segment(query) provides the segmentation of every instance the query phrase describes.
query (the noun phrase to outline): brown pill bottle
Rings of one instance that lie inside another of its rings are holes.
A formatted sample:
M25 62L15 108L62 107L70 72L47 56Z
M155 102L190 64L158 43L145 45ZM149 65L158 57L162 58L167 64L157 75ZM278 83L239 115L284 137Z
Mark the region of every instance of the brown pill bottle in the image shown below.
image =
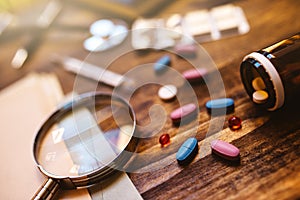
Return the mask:
M287 104L294 103L300 99L300 32L290 37L279 42L255 52L253 52L243 58L240 68L240 74L245 89L252 100L256 104L271 111L276 110Z

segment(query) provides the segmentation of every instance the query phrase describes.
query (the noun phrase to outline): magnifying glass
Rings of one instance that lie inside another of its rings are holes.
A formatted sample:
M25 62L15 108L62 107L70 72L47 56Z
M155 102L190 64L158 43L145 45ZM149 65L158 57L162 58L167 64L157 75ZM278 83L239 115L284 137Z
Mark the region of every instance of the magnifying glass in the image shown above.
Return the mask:
M128 152L134 152L137 142L137 138L133 136L136 125L136 119L133 110L129 104L119 96L102 93L87 93L82 95L58 109L46 120L37 133L34 143L33 152L36 163L39 169L48 179L35 195L32 199L51 199L60 188L65 189L75 189L93 185L106 178L118 169L124 167L130 157Z

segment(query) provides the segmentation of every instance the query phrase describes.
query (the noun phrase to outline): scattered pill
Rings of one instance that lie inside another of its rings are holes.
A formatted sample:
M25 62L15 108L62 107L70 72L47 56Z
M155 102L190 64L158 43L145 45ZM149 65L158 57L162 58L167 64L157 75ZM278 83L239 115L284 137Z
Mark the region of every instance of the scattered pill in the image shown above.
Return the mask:
M228 121L229 126L231 130L237 130L241 128L242 126L242 121L239 117L233 116L229 118Z
M108 48L107 47L107 42L102 38L97 36L93 36L89 38L85 39L83 45L85 49L92 52L96 52L100 50Z
M162 72L167 69L171 62L171 59L169 55L166 55L162 57L157 61L156 62L154 66L155 73L156 72L158 73Z
M124 41L124 40L128 34L128 30L126 26L122 25L116 25L113 31L110 36L110 41L112 44L110 45L117 45Z
M254 89L255 90L262 90L266 89L266 88L265 84L262 78L260 77L256 77L252 82L252 86Z
M169 100L173 99L176 95L177 94L177 90L176 86L172 85L166 85L164 86L163 86L159 89L158 94L159 97L163 100Z
M224 141L218 140L214 140L211 142L211 146L212 152L213 153L225 159L233 161L238 160L239 160L240 154L240 152L238 148L233 145L228 143Z
M203 75L204 77L207 73L207 70L203 68L196 68L198 69L193 69L187 70L182 73L183 77L190 82L196 82L204 80L203 79Z
M184 165L190 163L194 158L197 155L198 151L198 142L196 138L189 138L183 143L179 149L176 154L176 158L179 164Z
M197 48L196 47L194 44L178 44L174 47L174 51L175 51L177 55L185 57L192 58L196 57Z
M216 115L226 114L231 113L234 111L234 100L230 98L219 98L221 99L217 99L211 100L206 103L206 107L209 114Z
M257 90L259 91L255 91L252 95L253 101L256 103L260 104L265 103L269 96L267 92L263 90Z
M196 114L196 108L197 108L195 104L191 103L189 104L187 104L171 112L170 117L172 119L173 123L179 123L180 121L184 121L189 120L196 115L193 114Z
M113 30L115 25L114 24L111 20L103 19L96 21L90 26L90 32L92 35L96 35L102 37L108 37L111 33Z
M170 138L169 134L162 134L159 139L159 143L160 143L162 147L167 146L170 142Z

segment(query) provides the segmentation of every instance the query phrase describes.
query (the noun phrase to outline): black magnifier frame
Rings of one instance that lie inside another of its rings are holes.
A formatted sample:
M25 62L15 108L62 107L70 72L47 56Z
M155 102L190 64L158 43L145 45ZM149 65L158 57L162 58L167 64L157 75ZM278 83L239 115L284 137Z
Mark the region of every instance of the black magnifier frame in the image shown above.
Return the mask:
M90 186L100 182L101 181L106 179L115 172L126 164L130 158L128 152L133 152L135 151L138 139L134 135L136 124L136 118L132 107L122 98L118 96L107 93L99 92L89 92L91 93L86 93L79 96L73 100L65 104L52 113L49 118L45 121L38 131L35 138L33 148L33 153L35 162L38 168L48 179L40 188L36 193L32 199L51 199L56 193L60 189L76 189ZM37 146L39 142L46 134L48 130L66 114L72 112L72 110L83 106L96 106L98 101L100 104L102 100L106 100L119 102L127 107L131 118L133 123L129 142L121 153L112 161L107 165L105 165L93 171L76 176L67 176L55 175L47 171L38 161L36 154L37 150Z

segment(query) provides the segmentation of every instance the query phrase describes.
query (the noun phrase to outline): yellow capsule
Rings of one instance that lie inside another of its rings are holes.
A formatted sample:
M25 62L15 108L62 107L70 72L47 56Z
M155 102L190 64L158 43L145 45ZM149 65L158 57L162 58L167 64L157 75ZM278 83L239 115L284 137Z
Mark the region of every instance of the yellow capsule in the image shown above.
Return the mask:
M252 86L256 91L261 90L267 89L266 88L266 86L262 78L260 77L256 77L252 82Z

